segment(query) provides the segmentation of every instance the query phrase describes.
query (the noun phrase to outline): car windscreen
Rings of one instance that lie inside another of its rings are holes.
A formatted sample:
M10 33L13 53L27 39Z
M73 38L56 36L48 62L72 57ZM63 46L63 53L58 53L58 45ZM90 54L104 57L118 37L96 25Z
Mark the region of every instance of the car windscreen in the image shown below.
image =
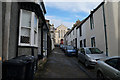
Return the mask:
M90 48L86 49L87 54L102 54L102 52L97 48Z
M67 49L70 50L74 49L74 47L72 46L67 46Z
M117 63L116 67L120 72L120 59L119 57Z

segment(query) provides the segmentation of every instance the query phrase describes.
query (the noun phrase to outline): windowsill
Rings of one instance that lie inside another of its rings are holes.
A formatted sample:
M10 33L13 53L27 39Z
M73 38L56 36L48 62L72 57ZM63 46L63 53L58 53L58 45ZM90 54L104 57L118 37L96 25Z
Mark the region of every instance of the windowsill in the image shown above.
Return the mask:
M23 43L18 45L20 47L27 47L25 48L29 47L32 48L30 47L34 48L38 48L38 46L34 45L26 44Z

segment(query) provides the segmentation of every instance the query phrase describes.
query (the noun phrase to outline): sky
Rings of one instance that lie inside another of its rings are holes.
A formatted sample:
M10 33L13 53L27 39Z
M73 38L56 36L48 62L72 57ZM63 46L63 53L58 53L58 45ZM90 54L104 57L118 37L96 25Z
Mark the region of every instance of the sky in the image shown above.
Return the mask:
M54 24L55 27L57 27L62 24L69 28L72 28L73 24L79 19L81 21L87 17L90 13L90 11L91 11L97 7L103 0L58 0L54 1L54 0L50 2L50 0L49 1L45 0L45 4L46 12L47 12L45 16L46 19L50 20L50 24Z

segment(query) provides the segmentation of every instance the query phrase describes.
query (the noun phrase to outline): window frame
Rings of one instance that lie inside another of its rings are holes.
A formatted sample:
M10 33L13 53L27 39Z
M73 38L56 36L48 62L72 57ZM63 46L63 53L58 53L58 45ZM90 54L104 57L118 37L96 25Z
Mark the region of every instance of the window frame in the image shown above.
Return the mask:
M58 33L60 39L60 30L58 30Z
M118 62L114 65L116 66L111 65L109 62L116 59L119 60L118 58L111 58L113 59L109 59L105 61L104 62L108 65L118 70L117 67Z
M73 36L74 34L74 28L73 30Z
M92 31L94 28L94 20L93 13L90 17L90 27Z
M79 29L79 35L82 36L82 26L80 26Z
M38 22L39 21L37 15L33 12L32 11L29 11L24 9L20 9L20 20L19 20L19 43L18 44L19 46L33 46L33 47L38 47ZM22 26L22 16L23 16L23 11L26 11L31 13L31 24L30 24L30 27L24 27L24 26ZM29 43L21 43L21 31L22 31L22 28L30 29L30 42ZM35 16L37 17L37 26L36 27L37 29L36 30L34 29L34 18ZM36 31L36 37L34 35ZM36 44L33 43L35 42L36 39ZM35 39L35 38L37 38Z

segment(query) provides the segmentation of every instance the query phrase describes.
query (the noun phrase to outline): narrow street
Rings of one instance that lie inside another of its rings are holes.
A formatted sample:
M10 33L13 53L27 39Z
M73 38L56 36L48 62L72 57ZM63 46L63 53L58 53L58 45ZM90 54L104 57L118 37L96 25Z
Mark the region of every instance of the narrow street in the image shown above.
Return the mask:
M91 79L89 78L95 78L95 75L91 75L93 74L93 69L85 69L83 64L82 64L78 62L76 57L69 57L65 56L63 51L62 51L59 47L55 48L51 54L48 59L48 61L45 66L44 70L43 70L39 73L39 77L36 79L45 78L84 78L89 79L87 78ZM91 72L92 70L92 74Z

